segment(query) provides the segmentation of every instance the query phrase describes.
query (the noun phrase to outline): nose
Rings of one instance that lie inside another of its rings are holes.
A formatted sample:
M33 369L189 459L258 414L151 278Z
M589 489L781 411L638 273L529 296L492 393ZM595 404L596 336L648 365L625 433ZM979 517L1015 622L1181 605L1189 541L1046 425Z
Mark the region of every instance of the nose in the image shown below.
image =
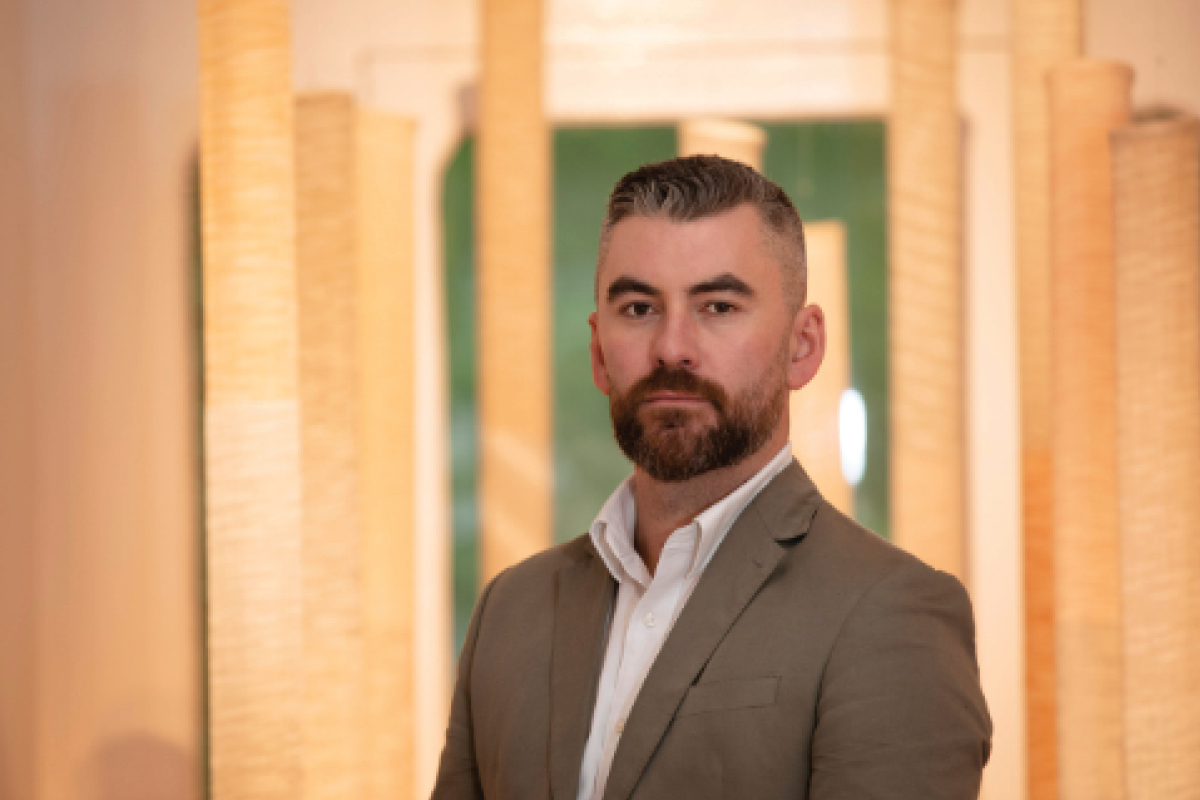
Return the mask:
M651 355L655 367L695 369L698 365L698 349L697 332L694 320L686 313L673 313L669 311L664 313L656 330L652 344Z

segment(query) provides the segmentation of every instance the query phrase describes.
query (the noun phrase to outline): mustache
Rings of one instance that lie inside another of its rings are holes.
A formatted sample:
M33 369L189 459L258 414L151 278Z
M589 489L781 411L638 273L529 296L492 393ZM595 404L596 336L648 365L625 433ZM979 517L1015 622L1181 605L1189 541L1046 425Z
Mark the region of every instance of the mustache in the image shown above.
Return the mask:
M657 391L668 391L685 393L697 396L707 401L719 412L723 412L728 402L727 394L719 384L700 377L686 369L678 368L659 367L633 385L627 394L626 401L629 406L636 407L642 404L649 395Z

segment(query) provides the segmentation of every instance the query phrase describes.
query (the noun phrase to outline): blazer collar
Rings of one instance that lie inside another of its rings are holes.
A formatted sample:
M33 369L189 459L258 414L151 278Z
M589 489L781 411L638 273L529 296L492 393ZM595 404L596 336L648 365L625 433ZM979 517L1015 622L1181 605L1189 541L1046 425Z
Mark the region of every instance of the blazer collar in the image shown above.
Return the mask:
M802 538L807 533L822 498L797 462L793 460L744 510L713 557L658 654L632 708L612 762L603 800L628 800L684 698L724 636L774 570L786 551L781 543ZM571 775L577 776L584 743L581 739ZM584 727L591 723L589 709L583 709ZM556 784L555 800L567 797L559 792ZM599 674L598 656L594 673Z
M554 800L573 800L577 797L580 768L593 713L605 641L605 631L617 585L595 550L590 538L584 537L585 553L574 563L560 569L555 576L555 604L550 677L550 730L549 753L551 793Z
M823 499L816 487L798 462L794 459L769 485L765 487L752 505L756 506L761 520L772 538L781 542L799 539L808 533L813 518Z

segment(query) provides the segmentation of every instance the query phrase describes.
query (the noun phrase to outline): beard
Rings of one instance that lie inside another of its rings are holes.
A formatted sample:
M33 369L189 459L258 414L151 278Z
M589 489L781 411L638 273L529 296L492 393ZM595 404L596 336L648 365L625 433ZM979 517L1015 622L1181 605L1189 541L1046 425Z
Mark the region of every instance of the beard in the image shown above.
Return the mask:
M735 465L756 452L767 442L783 414L788 394L782 359L777 359L775 365L755 384L732 398L719 384L700 377L685 369L660 367L636 383L624 394L613 389L610 395L610 414L617 443L624 454L636 465L656 480L663 482L682 482L710 471ZM703 425L696 419L701 410L688 408L642 409L647 397L655 391L685 392L705 400L716 413L717 422Z

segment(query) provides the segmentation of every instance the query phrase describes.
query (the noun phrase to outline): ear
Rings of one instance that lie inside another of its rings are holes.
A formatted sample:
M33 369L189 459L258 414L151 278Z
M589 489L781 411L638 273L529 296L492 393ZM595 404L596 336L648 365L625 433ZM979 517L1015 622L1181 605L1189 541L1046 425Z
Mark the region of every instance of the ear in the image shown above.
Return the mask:
M596 312L592 312L588 317L588 321L591 331L589 348L591 357L591 365L593 381L596 386L603 394L608 395L610 390L610 386L603 353L600 342L598 330L598 320Z
M826 338L823 309L814 304L809 304L797 312L794 318L789 338L789 358L787 368L788 387L792 390L800 389L809 383L816 374L824 358Z

